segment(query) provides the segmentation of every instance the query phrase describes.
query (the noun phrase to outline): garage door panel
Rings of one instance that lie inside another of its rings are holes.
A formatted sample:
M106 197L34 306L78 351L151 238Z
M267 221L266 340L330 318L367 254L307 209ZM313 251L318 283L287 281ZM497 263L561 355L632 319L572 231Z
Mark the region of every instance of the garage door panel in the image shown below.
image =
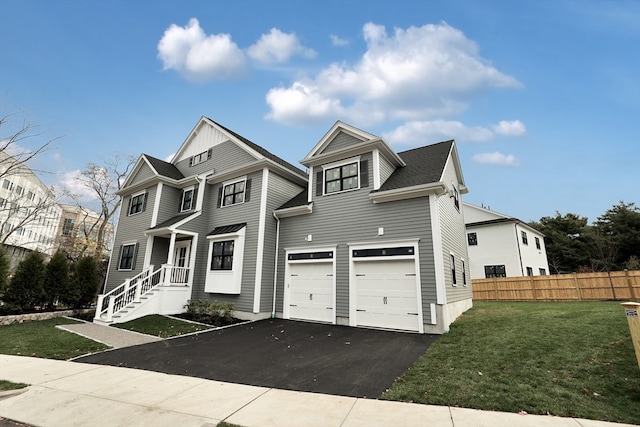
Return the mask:
M375 261L354 262L356 307L356 325L418 331L419 323L417 290L414 260L377 260Z
M294 319L320 321L333 323L334 319L333 308L334 304L333 287L334 287L333 266L332 262L324 262L322 263L311 263L289 264L289 291L290 295L289 310L289 317Z

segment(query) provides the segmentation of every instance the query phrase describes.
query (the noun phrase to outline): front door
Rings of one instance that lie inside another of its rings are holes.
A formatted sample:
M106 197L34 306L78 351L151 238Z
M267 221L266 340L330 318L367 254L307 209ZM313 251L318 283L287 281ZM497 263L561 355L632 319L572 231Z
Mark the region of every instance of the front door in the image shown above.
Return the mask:
M174 261L173 265L174 267L171 274L171 283L184 284L188 283L189 264L189 260L191 241L180 241L175 243Z

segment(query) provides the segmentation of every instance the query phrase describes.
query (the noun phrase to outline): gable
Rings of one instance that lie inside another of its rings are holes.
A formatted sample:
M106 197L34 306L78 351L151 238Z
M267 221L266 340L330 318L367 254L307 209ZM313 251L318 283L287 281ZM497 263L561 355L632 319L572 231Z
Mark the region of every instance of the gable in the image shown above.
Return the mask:
M210 149L230 140L229 135L209 124L205 121L201 120L180 148L170 163L176 164L181 163L201 154L206 152Z
M465 221L466 224L471 224L490 221L510 220L514 219L503 214L486 209L467 203L463 202L463 206Z
M337 134L327 145L319 154L323 154L329 152L339 150L358 143L363 142L363 140L356 137L343 131L339 131Z
M155 176L155 171L151 168L147 162L143 161L139 164L139 167L134 169L131 175L127 180L127 186L133 185L139 183Z

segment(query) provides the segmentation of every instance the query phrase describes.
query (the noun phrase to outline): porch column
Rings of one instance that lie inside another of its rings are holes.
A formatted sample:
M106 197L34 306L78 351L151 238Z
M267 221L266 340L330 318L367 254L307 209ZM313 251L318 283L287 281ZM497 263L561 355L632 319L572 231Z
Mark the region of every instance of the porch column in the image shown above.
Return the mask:
M174 257L176 238L176 232L172 231L170 240L169 251L167 259L167 264L169 265L173 265L174 263Z

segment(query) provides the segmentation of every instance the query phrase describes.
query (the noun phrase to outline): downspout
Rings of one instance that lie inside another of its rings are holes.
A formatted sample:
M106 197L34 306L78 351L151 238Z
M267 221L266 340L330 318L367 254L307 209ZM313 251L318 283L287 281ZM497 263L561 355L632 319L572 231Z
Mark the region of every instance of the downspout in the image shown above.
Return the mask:
M279 241L280 221L275 212L272 213L277 222L276 227L276 233L275 256L274 276L273 291L273 300L271 318L275 318L276 302L276 289L277 285L278 265Z

